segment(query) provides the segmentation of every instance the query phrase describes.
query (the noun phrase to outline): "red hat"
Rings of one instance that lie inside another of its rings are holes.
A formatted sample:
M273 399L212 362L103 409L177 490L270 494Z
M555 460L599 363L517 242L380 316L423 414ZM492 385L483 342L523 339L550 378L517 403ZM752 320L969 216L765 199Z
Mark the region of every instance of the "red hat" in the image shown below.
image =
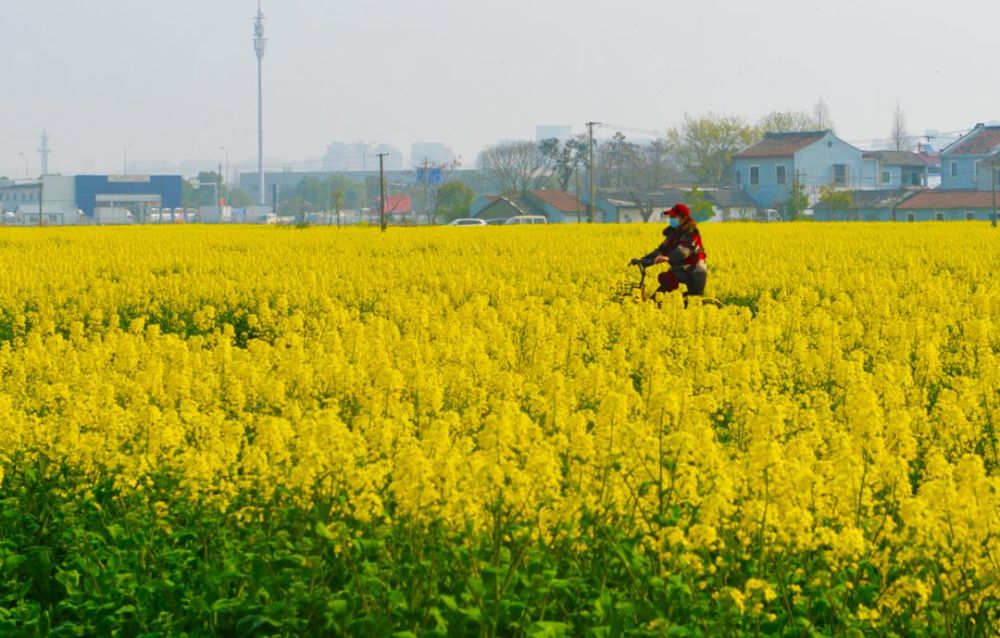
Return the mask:
M685 218L690 218L690 210L684 203L676 203L671 209L667 210L662 213L665 216Z

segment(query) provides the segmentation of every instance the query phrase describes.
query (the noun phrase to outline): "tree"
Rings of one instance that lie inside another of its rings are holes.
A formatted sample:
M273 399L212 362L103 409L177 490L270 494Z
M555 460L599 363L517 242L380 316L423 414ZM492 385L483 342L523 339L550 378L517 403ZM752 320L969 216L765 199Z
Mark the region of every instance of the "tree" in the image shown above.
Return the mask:
M335 175L328 177L325 181L329 193L334 193L339 191L342 195L341 208L352 209L360 208L364 199L364 185L360 182L344 175Z
M538 143L539 149L553 168L555 178L561 190L568 190L570 182L579 169L585 166L588 158L587 150L587 140L585 135L581 135L568 139L561 143L556 137L543 140Z
M810 114L800 111L775 111L764 115L757 121L757 128L760 134L771 133L813 131L823 129Z
M906 129L905 120L898 101L897 101L893 115L893 121L890 136L893 150L900 151L907 151L912 150L913 145Z
M850 191L845 189L839 189L831 185L821 185L819 193L819 203L830 208L831 214L831 219L835 219L837 211L844 211L846 220L847 214L853 206L852 196Z
M683 172L675 160L670 143L666 138L657 138L647 145L640 148L635 158L635 165L629 177L630 186L645 190L655 190L660 188L666 183L683 181Z
M242 208L253 205L253 200L249 193L239 187L227 190L226 195L226 200L229 205L235 208Z
M329 185L324 181L312 176L305 176L298 184L295 189L293 199L300 200L301 209L296 212L314 212L325 209L328 203L330 190Z
M691 212L691 216L698 222L702 222L712 218L714 215L714 208L711 202L703 191L695 187L687 193L686 200L688 206Z
M636 145L626 141L625 135L619 131L614 134L612 139L599 146L597 150L597 161L598 167L596 172L600 179L600 186L619 187L629 184L628 174L636 163L636 159L639 152Z
M813 108L813 112L812 116L818 130L834 130L834 125L827 106L824 100L820 97Z
M709 113L696 119L685 114L682 125L667 130L667 138L672 150L680 164L694 176L697 183L708 185L722 185L730 182L729 175L732 157L734 153L752 143L756 131L741 118L722 116Z
M440 186L436 191L437 207L437 215L447 222L456 219L468 216L475 194L467 185L460 181L451 181Z
M341 211L344 206L344 190L333 190L331 194L331 208L333 208L336 219L337 227L341 227Z
M786 219L791 220L799 219L803 211L809 207L810 203L808 194L806 193L804 185L797 172L792 180L786 200L783 207Z
M486 148L479 154L478 163L482 169L489 174L502 194L515 194L527 190L537 190L548 183L553 166L550 156L542 152L538 144L525 141L500 144Z
M215 201L216 186L220 197L225 195L221 175L214 171L201 171L195 180L182 180L182 207L189 208L205 207L218 205Z

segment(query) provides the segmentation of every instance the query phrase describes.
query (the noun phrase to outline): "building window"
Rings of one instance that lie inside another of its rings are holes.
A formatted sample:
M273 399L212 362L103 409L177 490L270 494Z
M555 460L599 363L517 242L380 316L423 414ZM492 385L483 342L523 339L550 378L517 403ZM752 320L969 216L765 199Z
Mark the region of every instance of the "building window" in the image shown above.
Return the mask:
M759 166L750 166L750 185L755 186L760 184L759 176Z
M915 222L915 213L909 212L911 213L907 213L907 221L910 222Z
M881 184L889 184L891 181L891 174L889 170L884 170L881 174Z
M736 174L736 183L741 186L742 186L742 180L741 171L737 169Z
M776 183L783 186L786 182L786 169L785 165L776 165Z
M935 215L935 220L938 221L944 221L945 219L944 213L940 212L936 212Z
M833 183L836 185L846 185L847 181L847 164L835 164L833 167Z
M950 164L950 176L953 177L957 177L958 173L958 165L957 161L951 161Z
M966 221L970 221L975 219L975 216L973 212L967 212L966 215Z

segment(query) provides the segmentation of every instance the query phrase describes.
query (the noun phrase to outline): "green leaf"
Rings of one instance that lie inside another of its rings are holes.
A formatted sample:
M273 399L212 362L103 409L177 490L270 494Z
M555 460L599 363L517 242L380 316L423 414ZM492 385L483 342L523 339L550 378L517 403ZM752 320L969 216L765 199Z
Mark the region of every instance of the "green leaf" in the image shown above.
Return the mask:
M265 626L276 629L282 627L283 623L270 617L256 614L252 614L244 617L237 622L236 627L237 632L242 636L248 636Z
M471 620L479 624L482 620L482 614L480 608L470 607L466 607L459 610L462 615Z
M445 607L451 611L458 611L458 606L454 597L450 595L441 595L440 598Z
M71 595L71 596L79 592L80 573L75 570L57 570L55 577L56 581L63 586L67 594Z
M567 635L572 628L570 624L552 621L537 621L528 626L528 635L537 638L555 638Z
M330 530L327 525L324 524L320 521L316 521L314 526L314 530L319 536L328 540L335 540L335 536Z

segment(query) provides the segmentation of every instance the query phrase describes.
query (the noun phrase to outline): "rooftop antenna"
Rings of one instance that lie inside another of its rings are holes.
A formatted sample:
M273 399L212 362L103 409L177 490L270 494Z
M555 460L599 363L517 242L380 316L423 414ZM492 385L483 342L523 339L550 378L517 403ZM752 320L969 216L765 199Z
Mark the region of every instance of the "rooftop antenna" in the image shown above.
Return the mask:
M254 24L254 36L253 40L257 61L258 97L258 192L259 196L258 201L261 206L266 206L265 176L263 169L263 128L262 105L262 59L264 54L266 42L263 23L265 19L261 9L260 0L258 0L258 9Z

